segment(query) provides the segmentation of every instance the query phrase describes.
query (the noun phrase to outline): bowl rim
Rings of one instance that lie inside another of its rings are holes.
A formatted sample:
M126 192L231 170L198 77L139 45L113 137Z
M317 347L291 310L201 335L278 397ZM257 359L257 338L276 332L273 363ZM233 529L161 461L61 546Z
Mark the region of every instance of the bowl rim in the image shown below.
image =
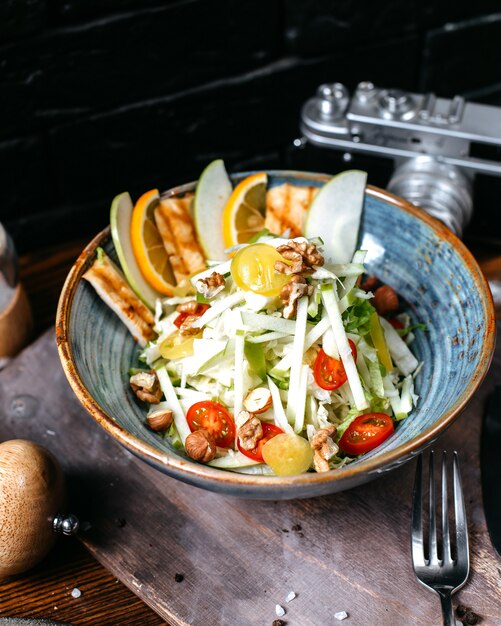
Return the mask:
M95 236L84 249L75 262L66 279L59 299L56 318L56 340L60 359L69 384L82 405L98 424L127 449L148 463L174 477L199 486L224 483L231 489L237 490L244 487L281 488L285 490L297 487L303 488L350 481L359 474L377 474L407 461L428 445L453 422L465 407L486 375L492 359L496 337L495 309L491 293L486 280L471 252L444 224L404 199L369 184L366 189L366 195L382 200L394 205L429 225L437 236L453 246L468 268L479 291L484 308L486 323L478 367L462 394L457 398L454 404L437 422L409 441L361 463L345 466L342 471L334 470L323 473L309 473L282 477L239 473L209 466L174 456L147 443L123 427L99 405L81 379L75 362L70 340L70 318L74 297L82 275L94 260L97 247L110 239L109 225ZM287 170L264 170L271 176L324 180L330 179L331 175ZM185 191L197 183L188 183L165 191L162 195Z

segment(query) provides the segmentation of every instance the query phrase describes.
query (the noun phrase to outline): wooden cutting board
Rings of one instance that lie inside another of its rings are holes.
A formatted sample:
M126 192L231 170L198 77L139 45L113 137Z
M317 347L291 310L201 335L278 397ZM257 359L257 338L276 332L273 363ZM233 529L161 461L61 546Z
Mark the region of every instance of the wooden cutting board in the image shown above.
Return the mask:
M0 439L29 438L46 446L59 458L69 480L73 509L84 524L79 538L99 561L136 593L172 626L272 626L277 603L284 607L287 626L326 626L339 623L333 615L340 610L348 612L347 626L422 626L442 623L438 597L419 586L412 571L409 534L411 493L415 468L413 461L373 482L348 492L307 500L279 502L246 501L207 492L164 476L130 454L106 434L80 406L66 381L57 355L53 331L49 331L0 373ZM469 406L434 448L459 450L469 519L472 571L468 583L454 599L482 616L482 626L498 626L501 621L501 564L489 542L481 502L479 447L481 419L487 394L501 379L501 345L500 341L490 373ZM297 595L292 601L285 601L290 591Z

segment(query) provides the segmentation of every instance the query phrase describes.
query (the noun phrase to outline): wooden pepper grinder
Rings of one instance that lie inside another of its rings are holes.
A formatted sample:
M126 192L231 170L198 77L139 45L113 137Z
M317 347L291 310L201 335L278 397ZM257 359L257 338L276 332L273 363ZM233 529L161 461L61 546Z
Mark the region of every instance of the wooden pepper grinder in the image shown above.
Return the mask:
M75 534L78 530L78 519L72 515L62 515L65 504L64 476L58 461L48 450L33 442L25 440L13 440L0 443L0 580L26 571L41 561L53 546L57 533L68 535Z
M12 240L0 223L0 369L8 359L18 353L28 342L32 331L33 323L29 302L23 287L19 282L17 256Z

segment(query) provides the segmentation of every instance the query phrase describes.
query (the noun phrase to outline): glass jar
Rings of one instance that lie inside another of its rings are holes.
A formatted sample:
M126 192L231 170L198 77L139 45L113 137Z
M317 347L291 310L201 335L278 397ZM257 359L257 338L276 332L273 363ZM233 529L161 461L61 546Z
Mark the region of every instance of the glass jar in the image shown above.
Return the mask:
M12 239L0 223L0 368L4 366L9 359L20 351L28 343L31 333L33 324L30 306L25 292L19 281L19 273L17 256Z

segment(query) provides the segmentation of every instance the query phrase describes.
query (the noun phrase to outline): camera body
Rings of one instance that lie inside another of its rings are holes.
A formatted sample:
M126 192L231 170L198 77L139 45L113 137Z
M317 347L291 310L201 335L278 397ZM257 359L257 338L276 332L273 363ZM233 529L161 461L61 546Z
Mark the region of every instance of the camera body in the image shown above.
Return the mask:
M381 89L369 82L360 82L351 96L346 87L340 83L324 84L319 87L315 96L307 101L302 108L300 126L303 137L295 142L296 147L309 142L317 146L342 150L344 161L349 162L356 153L393 159L395 169L387 186L390 191L411 201L444 222L452 231L461 236L472 215L473 199L473 181L476 175L501 176L501 108L468 102L459 96L449 99L439 98L432 94L415 94L396 89Z

